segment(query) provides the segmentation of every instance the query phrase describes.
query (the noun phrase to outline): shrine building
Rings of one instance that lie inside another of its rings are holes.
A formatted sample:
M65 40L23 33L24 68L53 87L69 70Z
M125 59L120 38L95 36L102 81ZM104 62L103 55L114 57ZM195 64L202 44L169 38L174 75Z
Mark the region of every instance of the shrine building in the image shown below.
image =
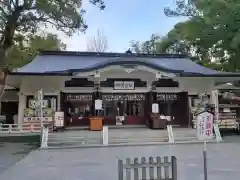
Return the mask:
M198 94L203 93L211 94L212 90L216 90L216 84L222 84L240 79L240 73L231 73L212 70L197 64L184 55L166 54L154 54L113 53L79 52L57 51L43 51L30 63L10 73L7 78L7 85L15 88L18 92L17 100L14 105L17 116L16 120L10 116L11 122L17 124L22 124L28 122L38 121L39 112L36 111L35 105L34 94L42 88L44 96L44 108L43 110L44 122L53 122L53 112L64 112L64 126L68 127L75 126L89 126L89 117L97 115L94 104L95 99L102 99L102 109L98 115L103 116L103 125L116 125L116 116L125 116L124 125L146 125L151 117L153 103L159 104L159 114L170 117L172 124L177 126L186 127L192 125L191 109L193 105L192 101Z

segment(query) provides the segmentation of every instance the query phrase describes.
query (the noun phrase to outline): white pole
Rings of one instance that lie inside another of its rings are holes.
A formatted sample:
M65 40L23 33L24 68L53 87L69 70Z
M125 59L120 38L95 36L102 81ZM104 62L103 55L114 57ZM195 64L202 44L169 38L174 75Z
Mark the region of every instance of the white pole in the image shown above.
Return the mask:
M43 128L43 111L42 104L42 100L40 100L40 118L41 128Z
M40 101L39 104L40 102L39 106L40 104L40 118L41 130L43 127L43 90L42 89L38 91L38 101Z
M103 144L103 145L108 146L108 126L103 126L102 134Z

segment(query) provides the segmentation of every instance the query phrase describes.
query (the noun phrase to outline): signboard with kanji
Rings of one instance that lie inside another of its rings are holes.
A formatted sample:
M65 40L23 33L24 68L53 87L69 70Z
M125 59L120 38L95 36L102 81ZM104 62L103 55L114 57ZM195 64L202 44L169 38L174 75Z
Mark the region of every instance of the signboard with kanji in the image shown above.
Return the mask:
M197 136L199 140L209 140L213 139L213 114L208 112L202 112L204 113L200 113L197 117Z

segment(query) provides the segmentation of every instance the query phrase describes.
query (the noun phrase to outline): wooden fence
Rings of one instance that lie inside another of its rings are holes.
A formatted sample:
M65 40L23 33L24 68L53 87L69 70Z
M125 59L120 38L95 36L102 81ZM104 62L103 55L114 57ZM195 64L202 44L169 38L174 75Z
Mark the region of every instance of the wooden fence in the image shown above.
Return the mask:
M153 158L153 157L146 158L144 157L140 158L142 159L136 158L135 157L132 161L130 158L127 158L125 163L124 164L123 160L118 160L118 180L177 180L177 161L175 155L170 158L166 156L162 158L160 157Z

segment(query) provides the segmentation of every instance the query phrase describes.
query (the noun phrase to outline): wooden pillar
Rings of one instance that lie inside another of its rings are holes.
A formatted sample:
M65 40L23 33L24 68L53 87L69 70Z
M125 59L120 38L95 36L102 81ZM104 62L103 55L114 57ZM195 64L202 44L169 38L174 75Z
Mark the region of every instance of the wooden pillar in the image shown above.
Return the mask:
M68 110L67 112L67 107L65 107L65 103L64 103L66 96L67 95L63 92L60 92L60 111L64 112L64 126L67 126L68 122L67 124L68 120L67 114Z

